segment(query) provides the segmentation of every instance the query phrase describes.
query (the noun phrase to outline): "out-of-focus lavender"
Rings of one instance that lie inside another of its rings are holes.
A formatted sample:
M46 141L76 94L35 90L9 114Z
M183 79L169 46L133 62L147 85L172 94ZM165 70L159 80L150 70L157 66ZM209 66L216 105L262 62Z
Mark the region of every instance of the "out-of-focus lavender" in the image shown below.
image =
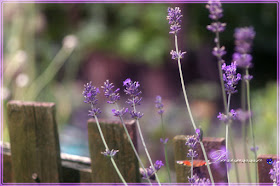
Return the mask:
M112 149L111 151L108 149L107 149L103 152L100 153L103 154L105 156L110 157L114 157L115 156L118 151L119 153L119 150L116 150Z
M270 169L269 174L270 174L270 178L273 182L274 183L277 185L280 185L280 177L279 179L280 173L280 161L274 161L272 165L272 169Z
M236 51L233 55L233 61L236 61L237 66L241 68L248 68L252 67L252 62L251 64L252 59L252 55L248 53L250 53L251 52L253 40L254 39L256 34L253 27L243 27L241 28L236 28L235 31L234 35L235 39L235 51Z
M155 106L158 110L158 112L161 116L162 115L164 111L163 108L164 105L163 105L161 96L156 96Z
M209 179L203 178L198 178L200 177L196 174L192 177L188 177L189 182L194 184L195 185L211 185L211 183Z
M231 121L236 119L236 111L233 109L231 109L229 113L226 115L220 112L219 113L217 117L218 119L222 121L226 124L227 124Z
M151 167L147 168L146 167L147 175L144 170L140 171L141 174L143 179L151 179L151 177L153 177L157 171L159 171L162 166L164 166L163 162L161 160L157 160L154 164L154 168L156 169L154 169L150 166Z

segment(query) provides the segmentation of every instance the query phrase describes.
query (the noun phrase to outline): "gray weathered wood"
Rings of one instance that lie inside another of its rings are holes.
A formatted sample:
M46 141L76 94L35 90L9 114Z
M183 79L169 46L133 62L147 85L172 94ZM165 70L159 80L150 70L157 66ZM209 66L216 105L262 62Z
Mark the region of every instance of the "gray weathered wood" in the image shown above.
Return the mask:
M34 182L49 183L57 183L61 181L61 168L60 151L58 135L55 114L55 103L49 103L28 102L16 101L11 101L7 104L8 120L8 125L11 145L12 165L13 174L15 182L22 183L30 183ZM37 181L32 178L36 173L38 176Z
M139 168L138 161L129 142L126 134L123 127L120 122L116 121L115 122L103 120L99 120L106 141L110 149L120 150L114 158L126 182L131 183L140 182ZM116 183L121 182L109 158L100 153L106 150L100 136L96 123L94 119L90 119L88 122L88 129L89 143L90 155L92 162L91 166L92 170L92 181L97 182ZM136 126L134 121L129 121L131 122L126 122L126 126L135 145L137 150L136 131Z
M258 171L259 183L273 183L271 179L270 178L270 174L268 174L270 170L272 167L272 165L270 165L267 163L267 159L272 159L274 161L280 160L280 157L277 158L277 155L259 155L258 158L258 160L260 160L258 163Z
M177 183L188 183L188 177L190 177L190 167L176 164L176 161L185 160L189 160L191 159L187 157L188 150L189 150L188 146L185 145L186 141L187 135L178 135L173 138L174 147L174 151L175 165L176 177ZM225 141L224 138L218 138L204 137L203 139L203 143L209 160L209 155L211 151L216 150L220 150L221 147L225 145ZM218 168L216 163L216 165L212 164L210 165L211 171L212 172L215 183L222 182L227 182L226 169L225 164L223 163L219 163L219 167ZM206 166L203 166L198 168L194 168L194 173L196 173L203 177L209 178L209 176L208 171ZM198 145L197 143L196 150L199 156L194 159L196 160L204 160L204 157L199 143Z
M61 152L62 168L62 178L63 176L62 182L67 183L90 183L92 182L91 177L91 169L90 165L91 163L90 158L73 155L62 153ZM3 151L2 151L4 159L4 175L3 182L6 183L14 183L12 170L11 169L12 160L11 159L10 144L8 143L2 143L0 146L2 147Z

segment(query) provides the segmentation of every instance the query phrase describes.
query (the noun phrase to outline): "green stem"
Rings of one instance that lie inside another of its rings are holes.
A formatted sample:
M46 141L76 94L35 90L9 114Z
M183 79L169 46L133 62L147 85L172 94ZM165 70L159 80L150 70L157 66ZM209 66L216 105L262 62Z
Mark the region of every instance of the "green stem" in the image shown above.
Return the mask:
M257 158L257 154L256 150L255 139L253 127L252 118L252 114L250 114L249 121L249 123L251 131L253 145L254 151L253 151L254 153L254 157L256 161ZM247 100L248 112L251 113L250 92L250 87L249 80L246 81L247 93ZM258 180L257 171L257 163L255 163L255 174L256 184ZM249 76L249 72L247 67L246 70L246 75Z
M120 117L119 117L122 123L122 125L124 128L126 134L128 138L132 148L140 164L140 165L145 173L146 177L148 178L148 175L146 170L144 166L142 161L141 160L137 151L133 143L128 131L126 125L125 127L124 121L121 115ZM119 110L119 107L117 103L115 103L118 110ZM151 182L149 178L148 181L151 185Z
M140 138L143 146L145 150L145 152L147 156L152 168L154 171L155 177L159 185L161 185L157 174L152 161L147 148L144 140L142 132L140 127L139 120L140 119L136 119L137 128L139 133ZM134 96L133 99L133 104L134 112L136 112L136 109L134 101Z
M36 78L29 88L26 95L27 95L27 100L35 100L39 94L43 89L54 77L66 61L73 51L74 47L73 49L67 49L63 47L62 47L51 62L49 66L47 68L40 76Z
M226 126L226 152L228 153L229 152L228 147L228 135L229 127L229 123L227 123ZM226 113L228 116L230 105L231 94L228 95L228 100ZM230 185L229 171L228 164L227 162L226 166L227 164L227 172L228 184Z
M227 104L226 97L225 85L224 84L222 68L221 68L223 61L221 56L217 56L218 62L218 66L220 81L222 92L222 96L224 105L224 109L226 113L227 115L229 111L229 104ZM216 32L216 40L217 38L216 47L219 48L220 48L220 43L219 32ZM233 156L236 157L235 150L234 144L233 146L231 142L230 144L233 151ZM235 171L238 176L239 174L238 168L236 165L235 167ZM237 179L238 184L239 183L239 179Z
M188 110L189 116L191 120L191 122L195 131L197 128L194 121L189 104L188 100L184 83L183 74L182 74L180 58L178 58L178 65L179 71L181 82L183 92L185 100L186 105ZM214 181L210 167L208 160L207 155L205 151L204 146L202 142L200 142L201 148L204 149L203 153L206 163L210 178L212 185L214 185ZM175 33L175 44L177 54L179 52L178 49L177 36Z
M233 159L237 159L236 156L235 148L233 148L234 146L232 134L231 130L229 130L230 145L233 152ZM240 183L239 174L237 167L236 169L237 165L238 164L233 165L235 166L235 171L237 183Z
M164 149L165 157L165 161L168 173L169 181L171 184L171 179L170 170L168 158L167 149L167 145L168 144L164 143ZM161 113L160 116L161 114L161 119L162 133L163 140L165 140L165 131L163 121L163 117Z
M102 131L97 117L95 115L94 117L96 121L99 132L104 145L106 150L108 150L106 149L110 150L108 147L108 146L106 142ZM113 158L112 156L111 158L110 158L113 165L118 175L124 184L127 186L127 184L119 170L116 164L114 159Z
M243 119L242 124L243 141L243 145L244 155L245 159L248 159L248 153L247 138L247 126L245 121ZM246 111L246 87L244 78L242 78L241 91L241 106L243 111ZM246 168L246 172L247 178L249 183L251 183L251 179L250 168L248 163L245 164ZM243 71L242 77L244 77L245 72Z
M193 155L191 158L191 178L193 178ZM192 183L191 185L193 185Z

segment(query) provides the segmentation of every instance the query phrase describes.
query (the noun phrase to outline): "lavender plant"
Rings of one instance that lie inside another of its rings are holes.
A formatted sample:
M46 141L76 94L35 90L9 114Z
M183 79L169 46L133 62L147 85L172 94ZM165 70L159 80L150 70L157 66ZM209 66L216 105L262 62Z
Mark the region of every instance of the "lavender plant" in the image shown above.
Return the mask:
M221 47L219 34L224 31L226 27L226 23L222 23L218 20L223 17L223 12L222 5L219 0L210 0L206 7L209 11L209 18L213 21L210 26L208 24L207 29L214 33L215 33L215 37L214 41L216 45L213 49L212 54L217 57L220 80L221 87L222 91L222 95L224 106L224 110L227 116L229 111L230 98L232 93L235 93L235 86L237 84L238 80L234 81L229 81L225 79L227 79L223 73L223 69L225 71L227 67L225 66L225 62L222 58L226 53L225 48L226 47L222 46ZM230 140L230 144L233 152L233 154L234 159L236 159L236 155L234 146L231 135L229 132L229 125L226 124L226 145L228 142L227 137L229 133ZM238 184L239 182L239 175L237 166L235 166L235 171ZM226 92L228 93L228 101L227 103ZM224 84L224 81L228 82L226 83L228 84ZM234 85L229 84L234 82ZM229 180L229 173L228 175L228 182ZM230 92L230 91L234 91L234 92ZM239 78L239 74L238 77L236 78ZM228 89L233 89L231 90ZM226 147L228 150L227 146Z
M164 114L163 106L165 105L163 105L161 96L156 96L155 106L158 110L158 114L159 114L161 119L162 133L162 138L160 138L161 143L163 143L164 147L165 161L168 173L169 181L171 184L171 178L169 164L167 150L167 146L168 138L165 138L165 131L163 121L163 112Z
M189 146L189 151L187 155L187 157L191 157L191 177L188 178L189 182L192 183L193 183L194 178L193 173L193 159L198 156L197 152L194 149L198 141L198 137L196 136L191 136L187 138L187 141L185 145Z
M123 83L123 85L125 88L124 92L128 95L130 96L130 97L127 102L132 108L133 106L133 110L130 111L131 117L136 120L137 127L140 137L142 144L144 148L149 161L154 174L157 181L159 185L161 185L159 179L157 175L157 171L154 166L154 165L150 156L144 140L142 132L140 127L139 120L144 114L140 112L137 112L136 107L138 105L140 105L142 98L140 95L142 93L139 89L140 85L138 81L133 82L130 78L127 78Z
M175 46L176 51L172 50L171 49L170 55L171 53L172 59L177 60L179 71L180 78L181 80L181 84L187 108L194 130L198 129L197 128L192 115L187 96L186 92L186 88L185 88L183 76L181 66L181 60L186 52L183 52L179 51L178 46L177 36L179 31L181 30L181 24L180 26L182 16L181 11L179 7L175 7L174 9L169 7L167 13L168 11L167 20L169 21L170 27L170 34L174 34ZM201 146L205 160L207 164L207 167L212 184L214 184L214 182L212 174L206 152L203 144L201 140L199 142Z
M120 96L118 92L119 92L120 89L118 88L115 90L113 90L114 86L112 82L111 84L108 79L104 82L104 86L101 86L102 90L103 89L105 97L106 97L110 100L107 101L107 103L115 105L117 109L112 109L112 111L113 115L120 118L122 125L128 138L132 148L142 168L143 172L142 174L145 175L142 177L149 178L149 173L150 175L149 170L145 169L145 168L141 159L140 158L138 153L133 143L126 126L124 123L123 116L125 114L128 112L128 108L124 108L120 109L118 105L117 101L120 100ZM152 184L151 183L150 179L147 179L150 184Z
M280 185L280 161L274 161L272 165L272 169L270 169L269 175L270 173L270 178L273 182L273 185L278 186L276 185Z
M256 34L253 28L254 27L244 27L242 28L236 28L235 31L234 35L235 39L235 52L233 55L233 60L236 61L237 66L242 69L243 73L242 84L242 98L241 103L243 111L244 113L246 108L245 98L247 101L247 106L249 115L248 116L251 133L252 141L253 145L250 149L254 154L254 158L257 159L257 151L258 147L256 147L255 143L255 139L252 120L251 115L250 91L250 80L254 77L250 75L249 74L249 69L253 66L251 62L252 61L252 57L250 53L251 52L252 44L254 38ZM245 121L242 121L243 126L242 128L243 132L244 148L244 153L246 158L248 157L246 139L247 130L246 128ZM255 167L256 183L257 181L257 166L255 163ZM249 168L247 164L247 174L249 174ZM245 97L245 93L246 91L246 95Z
M127 185L127 184L119 170L115 162L114 157L118 151L119 150L113 150L115 149L110 150L107 144L105 139L101 128L99 123L97 115L101 113L101 112L100 108L96 107L97 101L98 101L97 96L98 93L100 93L99 88L94 87L91 82L90 82L85 85L84 84L84 89L83 93L82 93L85 99L84 103L90 104L90 108L88 116L89 116L93 117L96 121L99 132L103 143L105 147L105 151L100 153L103 154L105 156L109 157L118 175L124 184Z

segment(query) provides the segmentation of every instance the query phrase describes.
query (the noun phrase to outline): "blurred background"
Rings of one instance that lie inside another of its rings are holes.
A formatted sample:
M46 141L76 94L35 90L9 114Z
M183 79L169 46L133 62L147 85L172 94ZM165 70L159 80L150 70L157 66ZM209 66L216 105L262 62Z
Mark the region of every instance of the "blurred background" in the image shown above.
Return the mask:
M225 137L225 127L217 120L216 115L223 109L216 58L211 54L214 43L214 34L205 28L211 22L204 4L69 4L32 4L4 3L3 7L4 35L4 83L3 87L4 113L4 141L9 141L6 119L6 103L10 100L56 102L57 118L59 129L61 152L85 156L89 156L87 135L88 105L83 102L82 92L84 83L92 81L94 85L100 87L107 78L121 89L121 99L120 103L123 107L127 106L125 102L127 98L123 91L122 82L128 77L141 84L143 100L139 110L145 114L140 123L149 149L153 159L164 160L163 147L160 143L161 132L160 119L154 106L155 97L161 94L164 104L164 121L169 139L168 151L171 162L173 158L173 148L171 139L176 135L187 134L193 134L193 129L188 117L181 88L177 64L170 56L170 50L175 49L173 35L168 34L169 26L166 17L168 7L179 6L182 10L183 16L182 29L179 35L179 48L187 53L182 61L182 65L188 96L197 125L202 127L206 136L215 137ZM225 46L227 51L225 60L229 65L234 49L234 40L233 35L235 27L254 26L256 33L252 52L254 66L250 71L254 78L251 82L251 95L256 142L259 147L258 154L276 154L277 135L276 131L277 123L277 45L277 29L276 4L231 4L223 4L224 17L220 20L227 23L227 28L221 35L221 44ZM241 143L241 124L237 122L232 125L235 147L238 153L236 157L243 158L243 147ZM103 111L99 118L114 119L111 113L112 106L107 104L104 95L100 94L98 104ZM232 95L232 108L240 108L240 93ZM160 176L163 181L167 178L165 168L160 172ZM144 155L143 148L139 146L140 154ZM170 168L175 169L172 162ZM131 119L128 114L125 119ZM249 137L248 146L251 142ZM245 178L240 179L244 182Z

